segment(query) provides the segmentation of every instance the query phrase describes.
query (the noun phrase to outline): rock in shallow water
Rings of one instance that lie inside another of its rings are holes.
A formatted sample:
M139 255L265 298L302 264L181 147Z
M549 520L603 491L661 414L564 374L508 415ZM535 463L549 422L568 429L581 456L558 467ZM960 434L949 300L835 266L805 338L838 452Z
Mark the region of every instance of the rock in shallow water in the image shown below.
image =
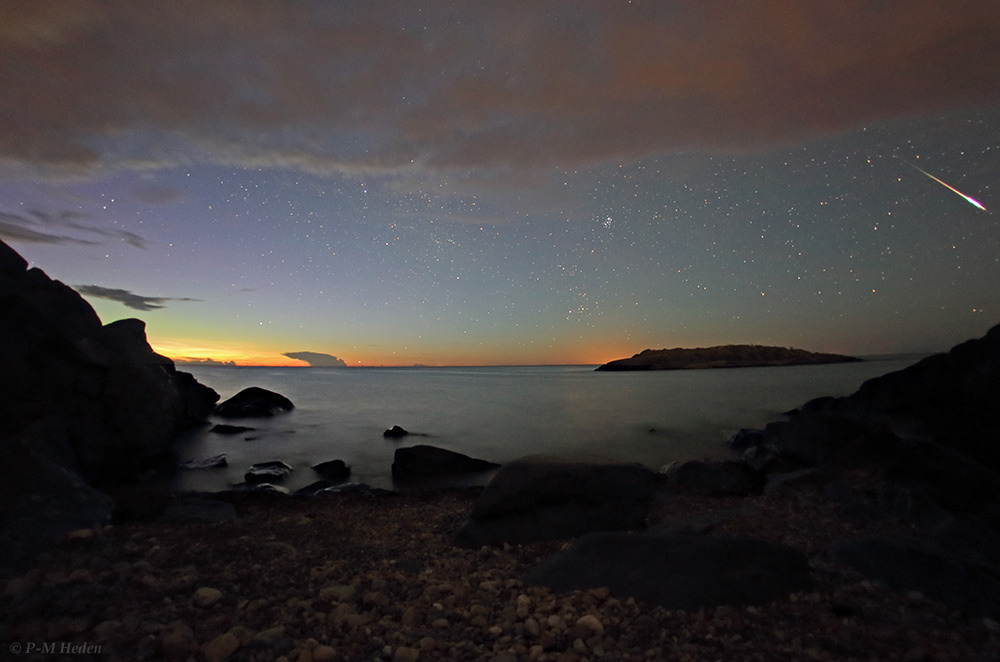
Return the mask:
M263 483L279 483L285 480L292 470L292 467L281 461L271 461L252 465L243 476L247 484L256 485Z
M546 585L560 591L607 587L619 598L631 597L672 609L688 609L721 605L757 604L773 600L792 592L809 589L812 584L806 557L792 548L775 542L738 538L721 538L691 535L663 535L639 533L598 532L583 536L569 548L543 561L523 577L526 583Z
M294 405L289 399L282 395L259 387L248 387L216 407L215 414L222 417L231 418L250 418L269 417L281 412L293 410Z

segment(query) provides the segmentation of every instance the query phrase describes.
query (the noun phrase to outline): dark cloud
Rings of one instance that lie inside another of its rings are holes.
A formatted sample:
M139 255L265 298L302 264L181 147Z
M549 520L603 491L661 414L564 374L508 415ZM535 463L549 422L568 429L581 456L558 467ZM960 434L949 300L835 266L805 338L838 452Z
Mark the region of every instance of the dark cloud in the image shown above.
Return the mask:
M30 210L23 214L0 212L0 237L9 240L36 243L83 245L88 246L100 245L104 242L78 237L63 233L73 231L103 238L120 241L141 249L146 249L146 239L135 233L122 230L110 230L83 223L78 220L87 216L78 212L66 211L51 213L40 210Z
M284 356L290 358L307 362L311 367L346 367L345 361L329 354L306 351L284 353Z
M108 288L94 285L77 285L73 287L82 295L114 301L121 303L127 307L141 311L149 311L164 308L167 302L179 301L183 302L202 301L198 299L171 297L151 297L139 295L123 289Z
M99 245L99 242L77 238L62 234L56 234L31 227L36 224L22 216L0 212L0 238L8 241L45 244L78 245L92 246Z
M52 1L7 4L0 36L0 71L7 101L0 116L0 152L8 164L75 173L106 167L151 168L199 159L250 166L288 166L317 171L405 173L420 168L514 170L558 164L570 167L616 159L635 159L677 149L742 150L806 140L870 122L1000 102L1000 11L983 0L905 0L793 3L786 0L612 3L598 0L441 4L346 2L138 2L111 8L96 0L68 3Z

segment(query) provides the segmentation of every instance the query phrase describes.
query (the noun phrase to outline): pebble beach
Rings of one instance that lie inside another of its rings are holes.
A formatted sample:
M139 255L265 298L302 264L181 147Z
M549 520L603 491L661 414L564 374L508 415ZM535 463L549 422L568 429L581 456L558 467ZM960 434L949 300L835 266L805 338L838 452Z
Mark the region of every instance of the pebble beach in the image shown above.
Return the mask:
M727 496L678 491L665 484L659 487L647 526L718 536L741 536L779 541L807 553L816 586L764 604L719 606L694 610L670 610L597 588L561 593L522 581L527 570L571 542L567 540L465 550L451 540L477 498L480 487L377 495L358 493L309 498L247 493L206 495L233 505L237 518L213 523L167 523L157 517L176 496L139 490L117 497L133 506L112 526L81 530L1 583L5 639L17 659L169 660L319 662L327 660L377 660L407 662L419 660L492 661L680 660L775 661L827 660L974 661L1000 660L1000 624L990 619L965 615L914 591L896 592L824 559L822 551L830 542L873 533L907 535L909 526L890 516L862 522L845 516L813 485L794 485L773 494ZM871 490L871 474L860 470L844 475L858 491Z

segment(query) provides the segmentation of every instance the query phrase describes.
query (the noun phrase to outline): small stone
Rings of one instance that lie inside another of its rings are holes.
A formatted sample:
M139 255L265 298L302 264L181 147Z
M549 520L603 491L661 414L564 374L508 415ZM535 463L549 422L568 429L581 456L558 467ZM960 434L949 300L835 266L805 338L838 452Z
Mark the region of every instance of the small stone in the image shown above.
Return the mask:
M327 662L334 659L336 656L336 651L332 646L320 644L315 647L312 651L312 657L315 662Z
M536 660L544 654L544 647L537 644L530 647L528 654L529 660Z
M351 599L356 594L356 588L351 585L331 585L320 590L319 597L322 600L329 600L341 602Z
M226 659L234 653L240 646L239 639L232 632L227 632L202 645L201 650L207 662L220 662Z
M532 618L527 618L524 622L524 628L526 632L533 636L539 636L540 632L540 628L539 624L536 619Z
M420 654L420 649L402 646L395 649L393 656L393 662L416 662Z
M547 625L552 629L561 630L565 629L565 623L561 616L555 614L551 614L546 620Z
M211 606L218 602L222 597L223 593L219 590L211 587L201 587L194 592L193 599L194 603L200 607L206 608Z
M577 619L577 624L586 628L595 633L603 633L604 627L601 621L595 616L591 614L587 614Z

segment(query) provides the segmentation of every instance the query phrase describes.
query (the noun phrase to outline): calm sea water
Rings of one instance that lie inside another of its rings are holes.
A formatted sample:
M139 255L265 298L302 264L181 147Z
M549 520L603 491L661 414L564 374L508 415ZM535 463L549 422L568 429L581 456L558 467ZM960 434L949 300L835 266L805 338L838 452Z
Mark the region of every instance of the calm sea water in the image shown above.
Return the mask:
M534 453L584 454L642 463L655 469L676 460L730 457L724 443L740 427L759 427L816 396L851 394L867 379L911 365L916 358L891 357L837 365L650 372L594 372L594 366L438 368L235 368L183 367L226 399L247 386L259 386L288 396L297 406L292 412L269 419L223 421L255 427L255 431L230 437L209 432L209 425L188 436L182 445L184 460L226 453L230 466L220 469L184 471L172 479L171 487L182 490L217 491L241 482L245 469L253 463L281 459L295 468L286 486L293 490L317 480L311 464L341 458L353 468L351 481L392 488L390 469L396 447L427 443L501 463ZM411 436L398 441L383 439L382 432L394 424L427 436Z

